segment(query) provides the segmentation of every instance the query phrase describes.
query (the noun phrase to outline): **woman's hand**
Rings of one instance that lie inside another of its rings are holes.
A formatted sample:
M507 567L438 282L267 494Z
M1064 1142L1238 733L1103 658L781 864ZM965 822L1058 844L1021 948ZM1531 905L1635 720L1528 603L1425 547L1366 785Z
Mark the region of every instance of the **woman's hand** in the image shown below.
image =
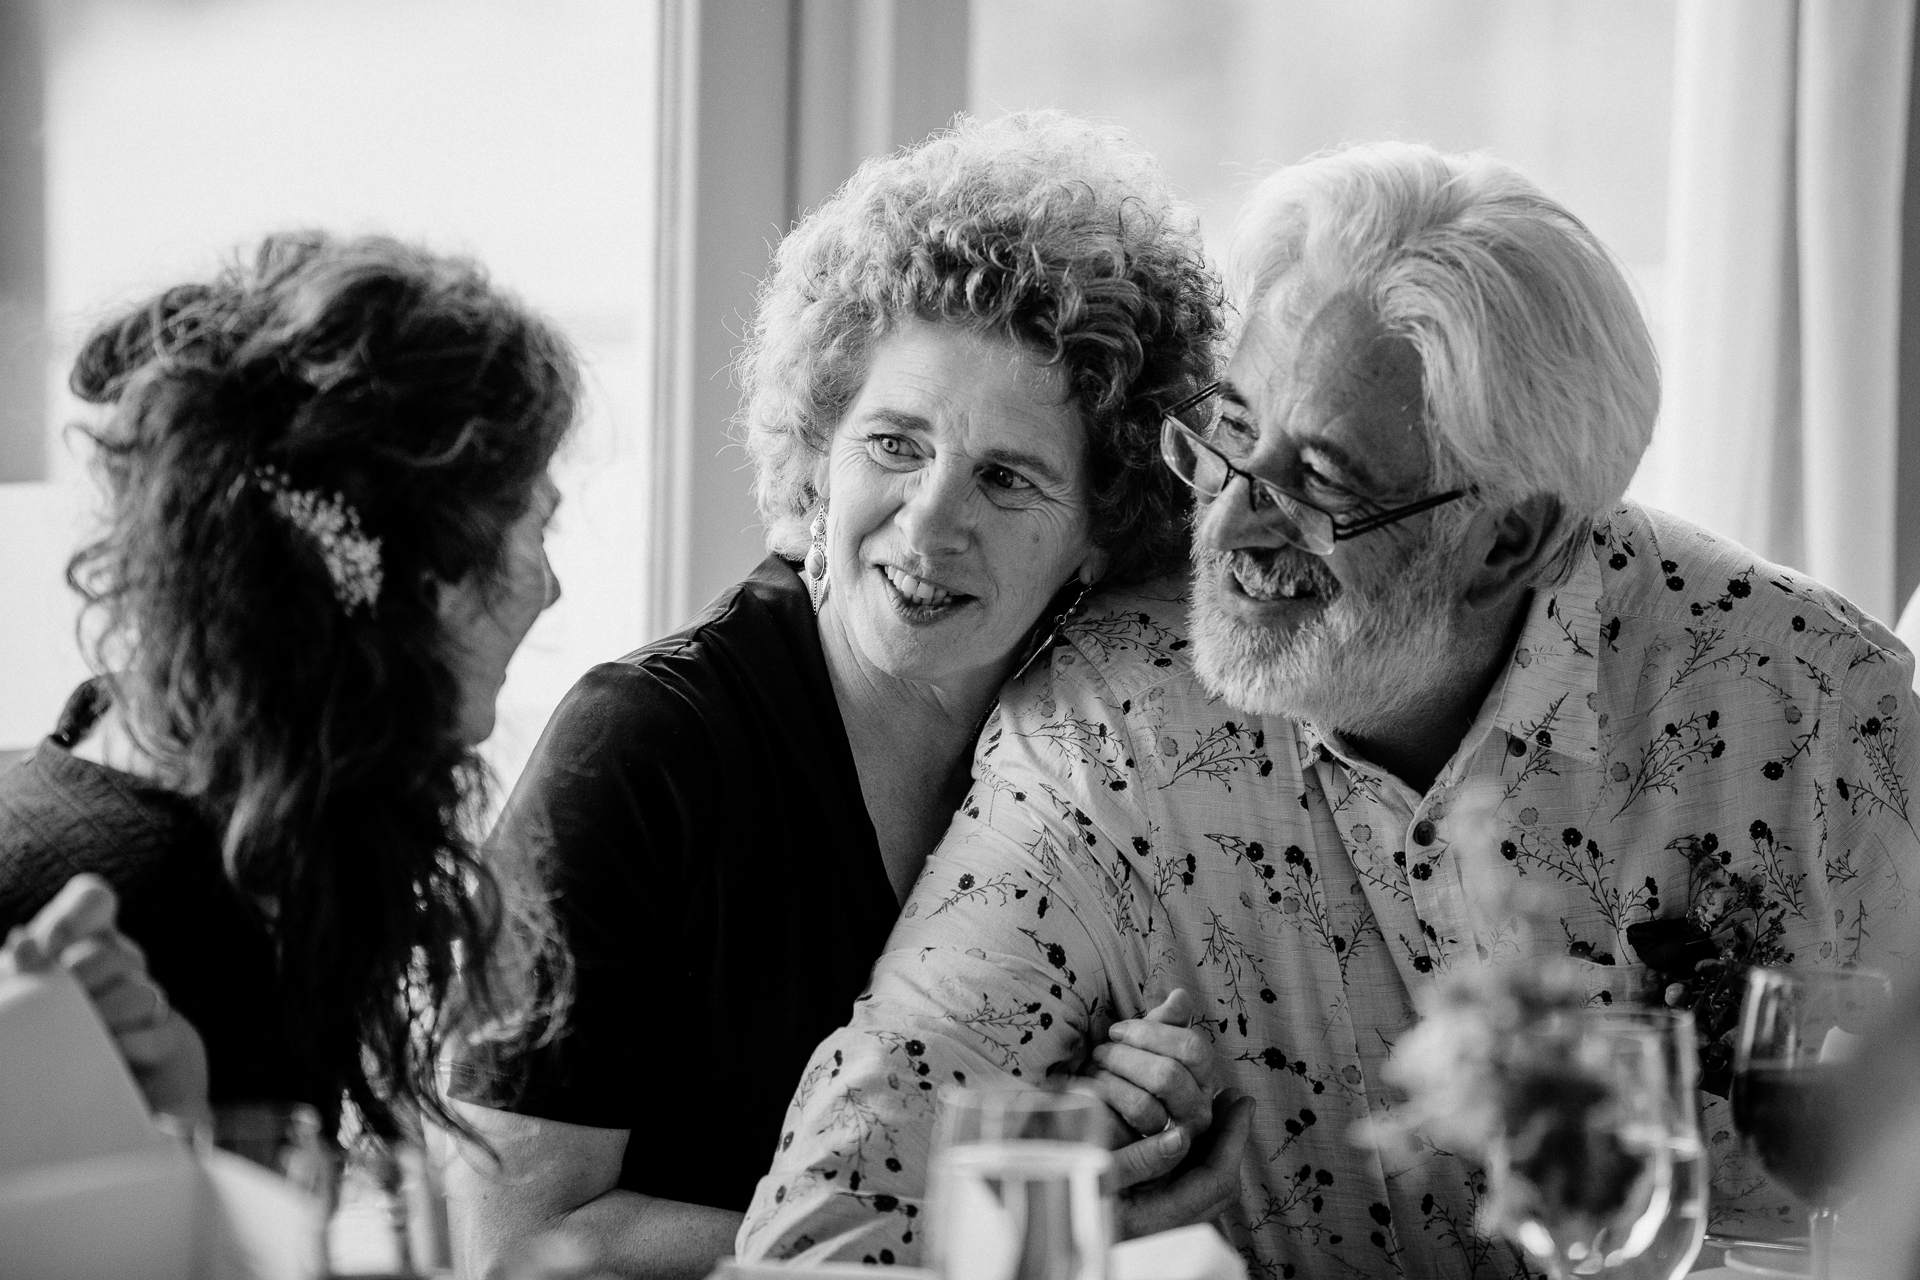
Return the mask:
M148 973L142 949L116 927L117 898L109 885L97 875L84 873L74 876L27 925L13 930L0 954L0 967L24 973L41 972L57 964L71 972L89 996L140 1086L151 1109L202 1124L210 1119L205 1049L198 1032L171 1005Z

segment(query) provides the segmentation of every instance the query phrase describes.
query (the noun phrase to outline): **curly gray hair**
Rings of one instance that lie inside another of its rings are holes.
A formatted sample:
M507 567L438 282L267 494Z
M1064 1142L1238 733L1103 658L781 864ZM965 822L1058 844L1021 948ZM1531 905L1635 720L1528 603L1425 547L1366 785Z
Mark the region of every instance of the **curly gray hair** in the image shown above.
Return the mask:
M865 162L846 184L781 242L760 294L756 319L737 368L746 395L740 419L746 449L757 469L755 493L771 550L800 557L830 435L864 381L873 345L902 320L921 317L1007 338L1064 371L1088 439L1094 540L1110 557L1109 581L1124 582L1175 568L1186 558L1188 492L1158 461L1160 410L1209 378L1220 324L1220 289L1202 254L1194 212L1175 196L1156 163L1118 131L1049 110L982 121L964 116L915 147Z

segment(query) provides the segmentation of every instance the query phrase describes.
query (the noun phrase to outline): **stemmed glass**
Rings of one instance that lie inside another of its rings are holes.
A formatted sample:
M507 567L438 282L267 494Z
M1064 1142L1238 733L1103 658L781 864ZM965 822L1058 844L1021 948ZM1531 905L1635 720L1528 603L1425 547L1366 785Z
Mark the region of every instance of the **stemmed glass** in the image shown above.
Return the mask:
M1750 972L1735 1051L1732 1097L1735 1126L1770 1174L1809 1208L1810 1278L1828 1280L1837 1204L1844 1198L1847 1152L1841 1139L1848 1113L1844 1078L1860 1041L1882 1023L1892 996L1888 976L1872 970L1795 970L1756 969Z
M211 1146L239 1155L285 1178L311 1198L317 1215L312 1225L315 1274L327 1277L407 1277L444 1273L451 1265L444 1199L437 1170L421 1139L410 1135L382 1142L365 1133L349 1134L344 1144L324 1133L318 1112L309 1104L292 1102L221 1103L213 1108L210 1126L191 1126L175 1121L196 1147Z
M1492 1161L1493 1225L1535 1258L1557 1280L1602 1273L1625 1274L1664 1235L1674 1214L1675 1160L1693 1157L1699 1137L1691 1109L1678 1107L1670 1030L1593 1013L1563 1015L1542 1027L1514 1033L1505 1047L1505 1097ZM1632 1273L1671 1276L1671 1270Z
M1601 1258L1599 1268L1579 1268L1581 1276L1598 1272L1628 1280L1672 1280L1687 1273L1700 1252L1706 1236L1710 1166L1698 1119L1698 1086L1699 1052L1693 1014L1682 1009L1605 1010L1595 1015L1603 1026L1619 1026L1653 1036L1666 1063L1667 1111L1660 1124L1673 1164L1666 1212L1645 1248L1635 1256L1615 1259Z
M1105 1145L1105 1106L1094 1094L1026 1088L948 1088L941 1091L929 1180L929 1258L937 1273L951 1280L1105 1280L1115 1218L1111 1157Z

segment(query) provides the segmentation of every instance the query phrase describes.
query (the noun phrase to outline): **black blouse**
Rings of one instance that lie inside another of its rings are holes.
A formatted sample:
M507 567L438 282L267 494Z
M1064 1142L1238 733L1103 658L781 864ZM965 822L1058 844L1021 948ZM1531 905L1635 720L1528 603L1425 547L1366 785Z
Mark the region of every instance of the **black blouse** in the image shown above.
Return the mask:
M685 630L589 672L567 695L543 735L491 841L494 857L536 860L550 889L576 965L574 1001L563 1033L514 1069L470 1057L455 1073L456 1096L555 1121L632 1131L619 1186L649 1195L743 1211L774 1153L784 1112L808 1058L820 1041L847 1021L899 910L865 806L804 585L788 562L771 556Z
M118 926L145 951L150 973L206 1042L211 1101L309 1100L331 1115L333 1104L293 1050L274 945L262 917L233 887L224 873L218 832L187 799L150 781L76 757L68 749L86 736L106 701L97 685L89 683L71 699L58 731L0 778L0 933L29 920L77 872L92 871L111 883L120 898Z

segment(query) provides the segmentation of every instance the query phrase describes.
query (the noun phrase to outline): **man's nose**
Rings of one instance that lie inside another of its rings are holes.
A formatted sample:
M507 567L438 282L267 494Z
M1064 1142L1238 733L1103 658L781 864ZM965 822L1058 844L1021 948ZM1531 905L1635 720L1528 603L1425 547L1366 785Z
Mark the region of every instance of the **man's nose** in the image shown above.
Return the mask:
M936 464L920 473L901 506L896 521L910 549L919 555L934 556L965 550L970 539L972 520L969 505L973 495L972 476L960 470Z
M1196 538L1204 549L1219 552L1229 552L1242 549L1276 548L1293 545L1284 528L1284 522L1270 509L1257 514L1251 508L1249 483L1245 476L1235 474L1212 499L1200 499Z

